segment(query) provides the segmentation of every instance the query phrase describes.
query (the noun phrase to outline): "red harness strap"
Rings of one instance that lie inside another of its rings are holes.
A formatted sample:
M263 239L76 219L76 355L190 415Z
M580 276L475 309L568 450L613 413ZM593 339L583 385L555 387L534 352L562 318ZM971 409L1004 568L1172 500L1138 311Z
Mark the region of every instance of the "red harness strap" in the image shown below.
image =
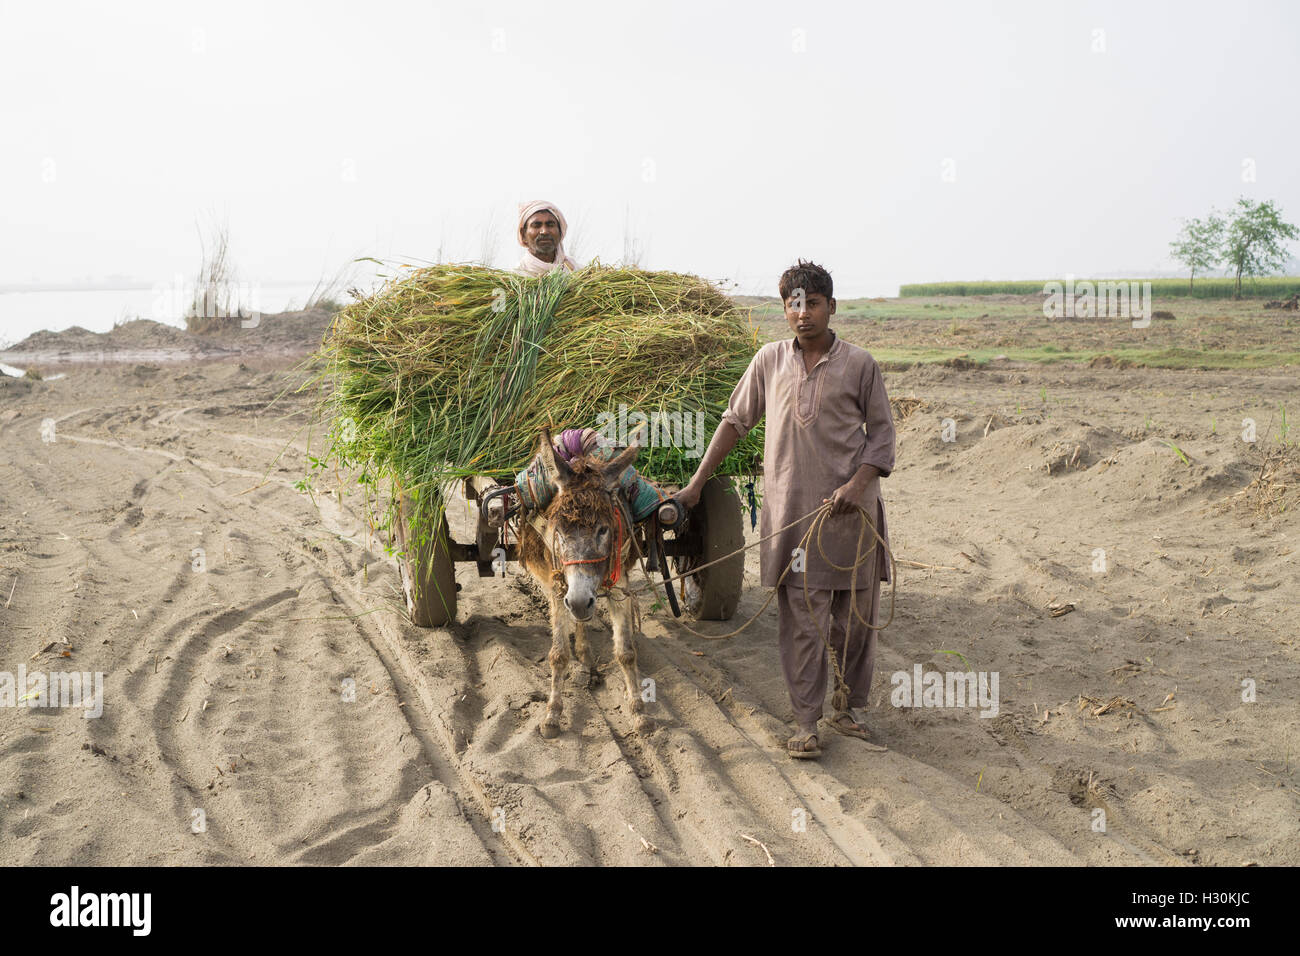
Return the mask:
M607 588L618 584L621 574L622 553L624 529L622 519L622 510L615 501L615 516L617 524L616 545L611 554L611 571L607 576L603 586Z

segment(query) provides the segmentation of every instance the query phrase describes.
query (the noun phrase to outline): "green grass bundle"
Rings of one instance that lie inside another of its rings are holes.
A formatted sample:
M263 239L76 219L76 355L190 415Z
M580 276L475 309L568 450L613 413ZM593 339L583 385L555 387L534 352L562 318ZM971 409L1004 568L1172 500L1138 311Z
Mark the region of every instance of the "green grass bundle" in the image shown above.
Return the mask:
M535 278L482 267L437 264L392 280L378 294L344 308L337 316L323 347L332 459L362 470L361 482L393 478L419 501L424 520L441 512L451 480L480 473L507 479L535 455L539 430L590 427L622 441L621 423L631 432L638 412L649 419L661 414L652 447L643 439L637 470L656 482L684 484L693 474L735 386L760 343L748 312L706 281L690 275L611 268L595 263L573 273L556 272ZM718 470L720 474L751 475L763 448L761 427L747 435Z

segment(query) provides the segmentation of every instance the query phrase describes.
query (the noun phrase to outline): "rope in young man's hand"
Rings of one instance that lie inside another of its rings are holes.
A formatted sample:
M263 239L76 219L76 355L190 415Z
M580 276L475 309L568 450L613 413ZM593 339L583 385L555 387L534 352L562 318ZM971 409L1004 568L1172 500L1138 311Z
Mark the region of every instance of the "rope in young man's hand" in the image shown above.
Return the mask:
M834 502L826 502L809 513L751 544L742 547L720 558L666 579L666 583L682 578L732 557L764 542L811 517L812 521L798 547L806 555L815 536L818 552L832 569L851 572L850 593L850 611L868 630L882 630L890 624L894 616L897 580L897 568L892 552L861 505L853 504L860 517L856 559L851 565L839 566L826 554L822 539L825 522L834 507ZM873 625L862 617L857 604L857 571L874 555L878 543L889 558L891 571L890 610L888 619L882 625ZM848 710L851 691L844 678L843 667L847 663L848 641L844 642L845 661L841 663L829 639L830 626L822 627L813 613L806 573L803 582L804 601L809 617L817 623L819 632L834 668L836 688L832 696L832 706L838 713ZM793 554L776 585L757 612L743 625L731 632L721 635L703 634L678 619L675 623L693 635L706 640L724 640L735 636L750 627L768 607L792 568ZM648 585L636 589L610 588L623 591L627 597L659 586L650 577L643 562L639 563ZM874 539L864 553L863 547L868 527Z
M851 582L853 593L851 608L855 616L869 629L882 630L892 622L895 610L897 572L895 560L886 542L881 538L873 522L861 506L853 504L860 517L857 557L853 564L842 566L835 564L826 554L822 540L825 521L834 505L828 502L771 533L724 556L665 579L664 584L689 576L757 546L810 518L814 519L798 545L807 555L814 537L821 556L832 569L853 572ZM890 562L891 573L890 610L888 618L884 624L874 626L865 620L857 609L856 596L857 572L875 552L877 543L883 548ZM793 554L776 585L758 611L744 624L728 634L714 635L701 633L678 619L675 623L697 637L708 640L722 640L731 638L747 629L766 610L791 569L793 562ZM647 582L645 586L634 588L610 588L631 596L647 591L652 591L659 587L642 564L641 569ZM862 549L868 527L874 539L864 554ZM806 606L811 607L806 574L803 586Z

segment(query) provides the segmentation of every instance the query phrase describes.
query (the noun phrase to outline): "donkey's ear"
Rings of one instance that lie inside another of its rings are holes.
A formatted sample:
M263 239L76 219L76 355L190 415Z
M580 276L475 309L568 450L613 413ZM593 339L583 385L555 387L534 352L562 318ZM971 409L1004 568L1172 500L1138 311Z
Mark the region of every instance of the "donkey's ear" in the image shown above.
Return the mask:
M608 490L613 491L619 487L621 477L624 471L635 462L641 449L640 444L634 443L602 467L601 471L605 486Z
M555 454L549 429L543 426L540 435L540 457L547 474L555 480L558 485L562 487L567 484L572 475L572 471L567 462Z

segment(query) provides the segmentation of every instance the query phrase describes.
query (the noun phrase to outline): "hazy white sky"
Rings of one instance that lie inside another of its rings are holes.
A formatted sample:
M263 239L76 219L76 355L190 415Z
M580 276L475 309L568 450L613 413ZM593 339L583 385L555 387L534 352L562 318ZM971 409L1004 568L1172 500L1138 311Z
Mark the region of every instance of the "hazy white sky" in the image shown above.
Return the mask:
M1166 249L1180 218L1247 196L1277 199L1291 221L1300 221L1300 127L1295 106L1300 6L1294 3L933 3L386 3L35 3L0 0L0 283L126 273L149 283L195 271L197 218L213 213L229 221L235 258L246 280L310 279L353 256L478 258L489 235L500 266L518 259L512 235L517 201L548 197L566 212L577 257L621 258L626 222L645 250L641 265L738 280L744 290L773 294L780 271L800 254L828 265L842 294L875 292L881 282L984 278L1036 278L1172 268Z

